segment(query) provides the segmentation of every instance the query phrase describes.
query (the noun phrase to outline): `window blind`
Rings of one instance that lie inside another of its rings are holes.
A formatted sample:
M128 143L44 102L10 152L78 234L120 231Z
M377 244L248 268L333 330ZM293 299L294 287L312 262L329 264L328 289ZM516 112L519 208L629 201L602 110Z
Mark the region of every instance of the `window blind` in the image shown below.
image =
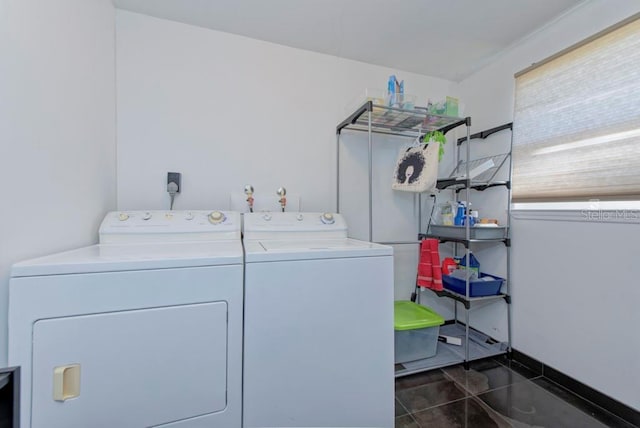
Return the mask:
M516 75L516 86L513 143L513 202L541 202L597 199L608 200L640 200L640 15L636 15L611 29L605 31L592 38Z

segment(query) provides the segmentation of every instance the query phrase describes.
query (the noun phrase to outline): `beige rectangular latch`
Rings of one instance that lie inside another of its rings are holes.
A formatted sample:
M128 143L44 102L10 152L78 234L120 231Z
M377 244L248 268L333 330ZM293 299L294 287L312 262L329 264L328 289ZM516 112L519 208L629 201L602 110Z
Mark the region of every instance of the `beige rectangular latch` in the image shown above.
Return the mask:
M53 397L54 401L65 401L72 398L78 397L80 393L80 364L73 364L54 368Z

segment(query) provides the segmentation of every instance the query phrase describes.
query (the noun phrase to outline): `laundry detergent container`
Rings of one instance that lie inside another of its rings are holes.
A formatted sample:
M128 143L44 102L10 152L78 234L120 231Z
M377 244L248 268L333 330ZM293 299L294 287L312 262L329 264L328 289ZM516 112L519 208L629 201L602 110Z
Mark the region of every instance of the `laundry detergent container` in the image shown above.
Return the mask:
M410 301L396 301L394 309L395 351L395 363L401 363L433 357L436 353L440 325L444 324L444 319L438 314L430 308L420 305Z

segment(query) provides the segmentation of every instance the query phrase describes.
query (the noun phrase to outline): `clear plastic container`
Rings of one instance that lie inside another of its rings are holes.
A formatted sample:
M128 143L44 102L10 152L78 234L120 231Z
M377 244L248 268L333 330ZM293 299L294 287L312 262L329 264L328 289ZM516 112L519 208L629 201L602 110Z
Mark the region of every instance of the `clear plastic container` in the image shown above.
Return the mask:
M439 332L439 327L445 322L441 316L431 309L409 301L396 301L394 305L395 352L395 363L403 363L432 357L436 355Z
M353 113L367 101L372 101L374 105L378 105L382 106L386 105L387 99L387 93L384 89L370 88L365 88L363 92L353 97L350 102L346 105L345 110L345 114L349 115Z
M389 107L398 108L408 110L412 110L415 108L416 96L411 94L391 94L387 93L385 97L385 105Z
M437 225L447 225L452 226L454 223L454 219L453 208L450 202L438 204L437 208L434 212L433 223Z

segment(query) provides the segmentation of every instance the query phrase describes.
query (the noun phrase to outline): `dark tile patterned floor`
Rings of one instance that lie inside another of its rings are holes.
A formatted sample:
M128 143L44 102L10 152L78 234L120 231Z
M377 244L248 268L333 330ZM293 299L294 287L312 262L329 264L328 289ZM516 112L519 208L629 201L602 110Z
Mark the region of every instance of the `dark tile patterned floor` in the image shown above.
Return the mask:
M603 409L585 400L518 363L500 358L471 362L468 372L460 365L417 374L396 379L395 428L447 428L451 427L478 428L564 428L614 427L619 428L638 428Z

